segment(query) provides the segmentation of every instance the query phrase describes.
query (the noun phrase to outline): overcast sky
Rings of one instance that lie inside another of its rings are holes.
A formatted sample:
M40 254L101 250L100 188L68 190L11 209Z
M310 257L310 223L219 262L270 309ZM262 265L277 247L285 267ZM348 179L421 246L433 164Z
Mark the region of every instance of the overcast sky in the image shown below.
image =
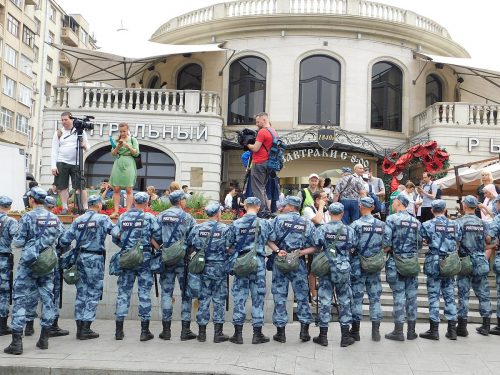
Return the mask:
M99 47L105 47L112 43L113 35L120 26L122 22L129 31L142 37L147 40L155 30L169 19L196 9L222 2L215 0L139 0L56 0L67 13L81 13L89 23L91 31L95 34ZM383 0L379 2L410 10L435 21L446 28L453 39L467 49L471 57L484 61L494 61L500 65L500 49L498 45L498 18L500 14L500 2L493 0L478 0L467 2L456 0Z

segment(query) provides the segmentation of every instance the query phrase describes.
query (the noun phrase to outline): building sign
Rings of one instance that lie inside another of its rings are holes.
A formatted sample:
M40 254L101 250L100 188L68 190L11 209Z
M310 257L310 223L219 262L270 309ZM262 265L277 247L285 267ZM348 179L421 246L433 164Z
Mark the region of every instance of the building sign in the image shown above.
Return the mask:
M495 140L493 138L489 138L489 152L495 154L500 154L500 146L499 144L495 144ZM468 152L471 152L475 147L479 147L480 145L480 139L478 138L468 138Z
M319 146L324 150L328 150L333 147L333 146L335 142L335 131L332 129L324 129L320 128L319 130L318 128L317 140Z
M333 150L324 150L310 148L308 149L295 150L285 153L283 160L284 164L288 162L304 158L312 158L319 157L326 158L337 159L349 162L353 164L361 164L365 167L369 167L369 161L344 151Z

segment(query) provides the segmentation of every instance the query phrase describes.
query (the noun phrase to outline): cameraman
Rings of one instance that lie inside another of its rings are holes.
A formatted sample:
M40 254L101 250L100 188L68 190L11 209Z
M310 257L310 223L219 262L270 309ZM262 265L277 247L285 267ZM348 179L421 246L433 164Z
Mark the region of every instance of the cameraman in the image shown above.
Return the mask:
M276 131L271 127L267 113L263 112L256 115L256 125L259 129L257 135L255 143L246 145L252 153L252 165L250 178L251 188L254 196L258 198L261 202L261 208L259 212L259 216L264 217L269 217L270 213L267 202L266 186L269 175L267 168L267 163L269 156L269 151L272 145L273 138L271 132L273 133L275 137L278 137Z
M71 183L73 188L84 187L83 181L81 181L80 168L77 162L77 146L78 138L77 133L73 126L73 121L70 117L72 116L70 112L62 112L61 117L62 129L56 131L53 137L52 143L51 166L54 177L54 182L61 200L63 209L61 214L68 214L68 202L69 194L68 190L69 184L69 179L71 176ZM82 143L81 147L85 150L89 150L89 145L86 133L87 132L83 131ZM82 188L81 195L81 201L85 210L88 208L87 203L87 196L86 191ZM81 193L77 189L76 194Z

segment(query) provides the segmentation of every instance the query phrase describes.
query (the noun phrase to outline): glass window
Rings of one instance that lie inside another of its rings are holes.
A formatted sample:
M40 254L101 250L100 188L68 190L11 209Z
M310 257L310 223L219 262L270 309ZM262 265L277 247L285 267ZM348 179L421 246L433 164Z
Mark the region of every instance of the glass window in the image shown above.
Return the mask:
M48 72L52 72L53 68L53 60L52 58L48 56L47 59L46 65L46 69Z
M309 57L303 60L300 65L299 109L299 124L325 124L329 121L333 124L339 125L340 95L340 63L336 60L327 56L318 55Z
M371 108L371 128L378 129L401 132L402 128L402 71L394 64L387 62L379 62L374 65L372 71Z
M56 11L55 7L51 5L49 8L49 19L53 22L55 23L56 19Z
M5 75L4 74L3 87L3 93L13 98L15 97L15 94L16 82Z
M443 93L442 83L439 77L431 73L426 80L426 107L430 106L437 102L442 102L443 100L442 91Z
M39 60L39 48L36 46L35 45L33 50L34 52L34 61L38 62Z
M16 121L16 130L25 134L28 134L29 131L28 118L19 114L17 114Z
M54 43L55 41L55 34L53 32L49 31L48 34L48 43Z
M87 44L88 35L86 31L81 28L80 29L80 41L85 44Z
M6 108L2 107L0 109L0 125L2 125L6 127L7 128L12 129L13 124L14 112L11 111Z
M19 25L20 25L19 21L10 14L8 14L7 17L7 30L12 34L17 37L19 36Z
M24 43L32 48L33 48L34 45L35 33L26 26L24 24L23 28L23 32L22 39Z
M46 81L44 87L44 94L46 98L46 100L50 99L50 98L52 94L52 88L50 82Z
M237 60L230 65L229 82L228 124L242 125L255 124L255 114L265 111L266 80L267 74L267 64L263 59L253 56L249 56Z
M201 90L202 84L202 69L200 65L192 63L185 66L179 71L177 78L177 90Z
M33 68L32 70L33 61L32 61L27 57L25 55L21 54L20 59L20 69L22 72L30 77L33 77Z
M7 44L5 44L4 53L4 60L9 64L14 67L17 67L17 51L13 48Z
M31 102L32 90L29 88L21 84L19 84L18 97L18 101L23 104L29 107L31 107Z
M59 66L59 76L61 77L65 77L66 75L66 70L64 66L60 65Z
M18 7L18 8L22 8L22 0L12 0L10 1Z

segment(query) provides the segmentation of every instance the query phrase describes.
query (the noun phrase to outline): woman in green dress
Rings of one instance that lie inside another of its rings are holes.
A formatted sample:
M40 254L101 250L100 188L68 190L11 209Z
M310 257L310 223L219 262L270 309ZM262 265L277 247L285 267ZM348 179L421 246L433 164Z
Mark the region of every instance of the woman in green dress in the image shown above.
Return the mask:
M117 218L119 214L120 193L122 189L126 190L126 207L129 211L133 201L133 187L136 183L137 171L135 161L133 156L137 156L140 152L138 143L136 139L129 136L129 127L127 123L119 123L119 137L117 141L116 147L112 148L111 152L115 159L113 166L109 183L113 188L114 192L113 193L114 213L109 217L113 218Z

